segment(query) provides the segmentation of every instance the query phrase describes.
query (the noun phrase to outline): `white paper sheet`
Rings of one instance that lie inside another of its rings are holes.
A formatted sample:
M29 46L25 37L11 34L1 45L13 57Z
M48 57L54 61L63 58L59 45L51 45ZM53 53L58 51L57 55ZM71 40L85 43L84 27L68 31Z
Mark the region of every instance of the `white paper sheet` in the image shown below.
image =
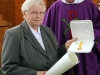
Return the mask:
M68 70L74 66L79 63L77 55L73 52L69 52L71 51L68 52L55 64L46 72L46 75L60 75L64 73L64 72Z

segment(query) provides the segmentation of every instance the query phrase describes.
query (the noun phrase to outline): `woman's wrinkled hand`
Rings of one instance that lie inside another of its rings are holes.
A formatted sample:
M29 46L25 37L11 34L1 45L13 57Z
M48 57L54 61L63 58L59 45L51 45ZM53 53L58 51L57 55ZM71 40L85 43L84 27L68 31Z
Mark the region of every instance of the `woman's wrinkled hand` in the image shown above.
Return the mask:
M74 42L78 39L76 38L69 40L65 43L65 48L68 49L72 43L73 42Z
M44 74L48 71L37 71L37 74L35 75L46 75Z

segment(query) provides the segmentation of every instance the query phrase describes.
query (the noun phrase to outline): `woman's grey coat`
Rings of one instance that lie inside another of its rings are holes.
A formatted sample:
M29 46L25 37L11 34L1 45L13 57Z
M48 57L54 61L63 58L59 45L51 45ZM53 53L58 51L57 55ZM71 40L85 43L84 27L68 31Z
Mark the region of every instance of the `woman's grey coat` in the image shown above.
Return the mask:
M51 29L45 26L42 26L41 24L40 28L43 41L45 48L45 52L35 37L32 33L25 20L24 22L23 22L19 25L15 27L8 29L5 34L4 39L2 50L2 69L3 73L5 73L7 75L36 75L36 72L39 71L43 71L47 70L46 71L56 63L59 59L61 57L66 53L66 49L63 47L59 48L59 46L58 46L56 38L54 34L51 30Z

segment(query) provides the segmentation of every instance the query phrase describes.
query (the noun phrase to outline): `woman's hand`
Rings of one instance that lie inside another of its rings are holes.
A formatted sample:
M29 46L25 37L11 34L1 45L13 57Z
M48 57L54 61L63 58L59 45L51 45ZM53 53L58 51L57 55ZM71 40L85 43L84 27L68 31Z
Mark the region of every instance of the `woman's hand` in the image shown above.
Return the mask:
M73 38L75 39L68 40L65 44L65 48L68 49L72 43L73 42L77 40L77 38Z
M37 71L37 74L35 75L46 75L44 74L48 71Z

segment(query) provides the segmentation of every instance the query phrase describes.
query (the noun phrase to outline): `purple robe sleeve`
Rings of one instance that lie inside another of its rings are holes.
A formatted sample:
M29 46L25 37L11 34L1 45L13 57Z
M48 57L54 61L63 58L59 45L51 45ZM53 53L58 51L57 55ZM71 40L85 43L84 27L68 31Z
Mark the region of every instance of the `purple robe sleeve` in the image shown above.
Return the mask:
M92 9L93 15L92 13L93 17L92 18L94 31L95 39L95 44L99 52L100 52L100 10L98 10L98 8L93 4L92 3L92 7L93 11Z

